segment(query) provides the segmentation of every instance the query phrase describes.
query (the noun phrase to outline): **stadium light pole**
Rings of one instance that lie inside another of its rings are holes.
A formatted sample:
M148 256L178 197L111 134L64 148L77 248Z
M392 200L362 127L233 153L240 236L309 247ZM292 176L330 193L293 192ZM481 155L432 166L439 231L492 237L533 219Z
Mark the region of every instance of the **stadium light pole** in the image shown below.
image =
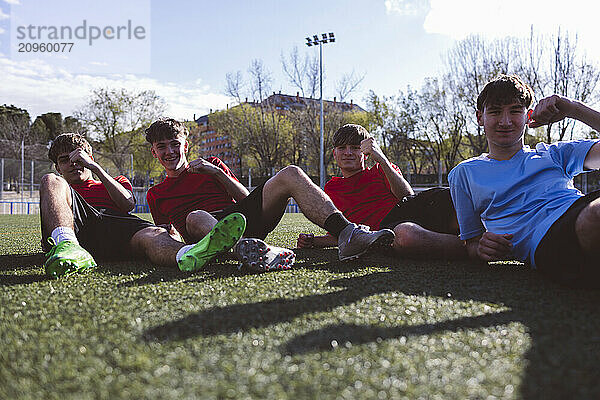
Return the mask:
M306 45L309 47L319 45L320 74L320 187L323 188L325 183L324 149L324 134L323 99L323 89L322 82L323 78L322 53L322 44L331 43L335 42L334 32L330 32L329 34L325 33L321 33L321 40L317 34L312 37L306 37Z

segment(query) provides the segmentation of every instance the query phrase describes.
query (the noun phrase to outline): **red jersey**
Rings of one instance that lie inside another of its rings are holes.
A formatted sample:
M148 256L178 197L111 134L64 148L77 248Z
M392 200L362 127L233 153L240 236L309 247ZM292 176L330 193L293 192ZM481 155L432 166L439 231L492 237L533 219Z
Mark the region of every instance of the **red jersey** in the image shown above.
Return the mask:
M123 212L111 198L107 190L102 182L91 179L81 183L73 184L70 186L85 199L88 204L98 209L105 208L120 212ZM113 178L131 193L133 189L130 181L125 177L120 175Z
M335 205L344 215L351 222L368 225L373 230L377 230L381 221L399 201L391 191L390 185L380 165L377 163L372 168L364 170L348 178L340 177L334 177L324 185L324 190L332 200ZM396 165L392 164L393 168L400 171Z
M186 168L178 177L166 177L164 181L148 189L147 200L155 225L171 223L187 242L191 239L188 234L185 225L186 218L189 213L196 210L202 210L212 213L219 211L235 203L233 198L216 178L209 174L189 172ZM211 157L207 160L221 169L229 176L236 180L235 176L221 160L215 157Z

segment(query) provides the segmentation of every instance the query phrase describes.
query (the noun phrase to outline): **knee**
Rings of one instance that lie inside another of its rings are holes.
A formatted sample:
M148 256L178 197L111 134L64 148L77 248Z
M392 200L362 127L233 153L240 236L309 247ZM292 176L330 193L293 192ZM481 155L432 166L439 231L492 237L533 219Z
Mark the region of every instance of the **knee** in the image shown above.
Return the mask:
M186 218L186 230L190 233L201 234L205 235L211 230L216 221L213 216L209 213L203 210L196 210L189 213Z
M48 173L43 176L40 182L40 191L45 190L43 191L55 190L59 188L66 188L69 186L65 179L53 173Z
M282 169L273 177L280 181L287 182L296 182L302 180L308 180L308 176L304 172L302 169L294 165L290 165Z
M595 222L597 223L600 222L600 198L598 199L597 199L591 203L590 204L590 210Z
M399 251L406 250L414 249L419 245L420 241L421 234L422 228L418 225L414 223L409 222L405 222L397 225L394 229L395 239L393 243L393 248Z
M39 192L41 201L45 201L49 198L66 198L70 205L70 189L69 185L65 179L53 173L50 173L43 176L40 182Z
M148 246L157 238L162 235L168 234L167 230L161 227L155 226L150 227L150 226L137 231L133 236L130 242L133 248L137 250L146 248Z

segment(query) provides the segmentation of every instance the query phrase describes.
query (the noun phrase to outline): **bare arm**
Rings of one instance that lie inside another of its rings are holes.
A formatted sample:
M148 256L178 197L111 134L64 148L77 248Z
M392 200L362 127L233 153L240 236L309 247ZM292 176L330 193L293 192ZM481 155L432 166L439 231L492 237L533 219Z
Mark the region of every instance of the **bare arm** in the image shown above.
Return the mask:
M576 101L557 95L553 95L543 99L537 104L532 113L531 117L533 121L528 125L533 128L559 121L567 117L575 119L586 124L596 131L600 132L600 113L592 109L583 103ZM600 169L600 147L597 142L590 150L584 162L585 169Z
M399 171L395 169L387 158L383 153L374 138L363 139L361 143L361 151L366 155L371 155L374 161L378 162L381 166L384 173L390 185L390 188L395 197L399 200L408 195L412 195L414 193L410 185Z
M135 200L132 193L124 187L107 173L99 164L94 161L92 157L84 151L80 149L77 149L69 154L70 161L89 169L95 174L96 174L107 190L110 197L121 211L126 212L131 211L135 205Z
M189 162L189 168L190 172L197 173L205 173L213 175L224 187L228 194L232 196L236 201L240 201L248 196L249 192L240 182L225 173L222 169L211 163L201 158Z

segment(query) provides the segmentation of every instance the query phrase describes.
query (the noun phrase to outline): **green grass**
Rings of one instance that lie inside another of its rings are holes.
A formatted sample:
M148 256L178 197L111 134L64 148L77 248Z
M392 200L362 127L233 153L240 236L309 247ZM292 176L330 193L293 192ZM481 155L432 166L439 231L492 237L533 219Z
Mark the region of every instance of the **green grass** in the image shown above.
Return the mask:
M336 249L298 250L296 269L252 276L238 272L232 260L213 263L200 273L187 274L138 262L105 262L95 271L58 280L49 280L43 275L38 216L0 216L0 399L164 398L350 399L423 398L458 399L516 398L535 399L600 399L600 292L566 289L545 280L523 266L512 262L483 267L463 262L407 260L378 254L353 263L339 263ZM288 215L268 240L276 245L294 247L298 232L317 230L300 215Z

